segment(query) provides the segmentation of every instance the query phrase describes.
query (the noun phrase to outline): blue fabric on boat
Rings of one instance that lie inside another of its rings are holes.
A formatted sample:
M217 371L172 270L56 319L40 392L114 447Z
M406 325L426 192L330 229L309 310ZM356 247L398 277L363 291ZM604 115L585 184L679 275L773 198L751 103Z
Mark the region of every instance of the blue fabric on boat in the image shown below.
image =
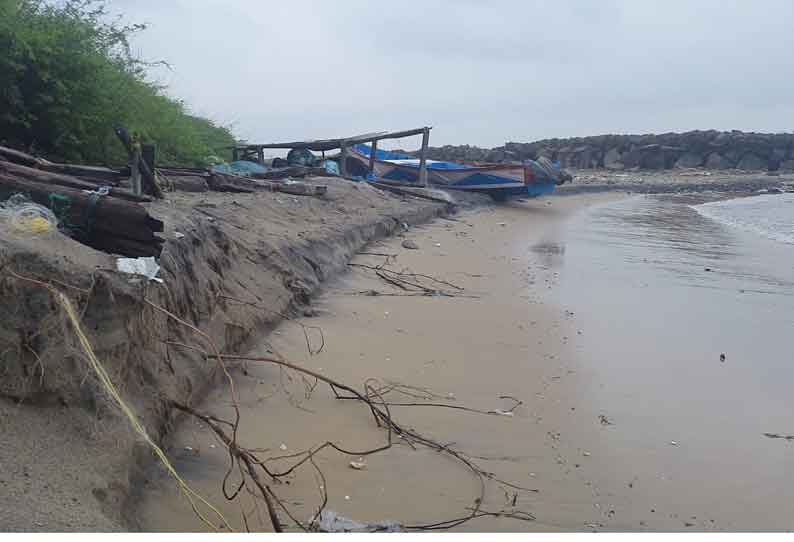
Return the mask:
M315 165L317 163L318 159L309 149L291 149L287 155L287 161L290 166L306 166L310 167Z
M411 163L402 163L396 164L403 167L418 168L420 160L414 156L398 152L376 149L375 158L378 160L388 161L397 160L411 160ZM451 162L433 161L426 164L427 169L443 170L476 169L471 166ZM371 146L364 144L358 144L353 146L355 150L364 156L369 157L371 153Z
M335 175L342 175L339 168L339 164L335 161L331 160L325 160L322 165L327 173Z
M395 160L416 159L416 157L406 154L392 151L388 151L381 149L376 149L375 158L379 160ZM364 144L355 144L354 149L359 153L369 157L371 153L371 146Z
M243 174L264 173L269 169L255 162L242 160L240 161L234 161L228 164L219 164L212 167L212 169L221 173Z

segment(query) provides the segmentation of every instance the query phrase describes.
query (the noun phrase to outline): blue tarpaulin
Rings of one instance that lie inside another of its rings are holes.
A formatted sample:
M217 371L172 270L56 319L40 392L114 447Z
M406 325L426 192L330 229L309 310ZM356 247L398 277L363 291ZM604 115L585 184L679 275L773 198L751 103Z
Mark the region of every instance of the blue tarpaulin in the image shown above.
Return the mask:
M212 169L221 173L245 174L264 173L269 169L255 162L240 160L242 161L235 161L228 164L219 164L212 167Z

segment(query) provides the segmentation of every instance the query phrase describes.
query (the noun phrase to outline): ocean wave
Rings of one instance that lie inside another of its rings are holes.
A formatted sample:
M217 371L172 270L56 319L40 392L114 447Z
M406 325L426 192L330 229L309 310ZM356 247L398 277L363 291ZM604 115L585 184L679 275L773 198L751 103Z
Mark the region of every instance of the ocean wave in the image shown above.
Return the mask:
M784 194L768 194L712 202L690 206L702 216L727 226L762 236L775 241L794 245L794 192Z

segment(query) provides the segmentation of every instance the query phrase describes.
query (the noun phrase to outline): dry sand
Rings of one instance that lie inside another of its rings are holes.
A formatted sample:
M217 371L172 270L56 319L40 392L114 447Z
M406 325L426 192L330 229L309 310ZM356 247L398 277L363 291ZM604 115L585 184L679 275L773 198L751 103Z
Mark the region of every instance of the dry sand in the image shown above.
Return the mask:
M353 294L368 290L389 291L388 286L360 267L334 282L316 302L319 314L303 323L323 328L326 348L318 355L308 357L302 330L289 321L278 328L257 351L263 355L272 350L341 381L360 385L368 378L426 387L458 404L483 410L508 409L512 402L499 397L512 396L524 401L512 417L478 414L427 407L394 407L395 417L424 434L480 457L481 465L503 479L538 491L519 492L515 506L538 517L531 523L485 518L463 525L461 530L587 530L604 524L613 517L606 496L590 482L604 461L588 451L610 427L600 423L598 409L579 400L585 375L580 374L572 351L578 331L573 314L543 302L544 292L555 285L559 231L571 214L593 203L621 197L615 194L542 199L482 210L409 230L404 236L415 241L420 250L403 249L399 236L366 249L370 252L398 254L392 267L430 274L464 287L472 298L366 296ZM477 494L478 484L460 465L436 453L399 446L365 459L366 470L348 468L352 458L324 451L317 460L327 479L330 509L357 520L394 519L411 525L462 516ZM244 407L240 438L247 446L269 448L271 456L298 451L328 439L354 450L374 447L384 441L384 434L375 428L364 407L334 399L327 389L320 387L306 400L304 383L275 369L250 365L240 381L241 402ZM224 502L219 490L227 459L220 446L197 424L191 422L177 432L173 452L192 486L222 505L225 514L242 529L240 506ZM153 483L138 512L144 530L194 530L202 528L168 480L160 479ZM318 479L309 469L277 489L303 519L308 519L319 502ZM495 483L486 495L485 508L500 509L511 503L514 491ZM203 406L214 413L228 414L228 393L218 389ZM631 478L615 480L615 488L629 495ZM382 256L360 255L355 263L379 264ZM253 529L267 524L257 521L250 504L244 505ZM642 528L637 522L623 528Z

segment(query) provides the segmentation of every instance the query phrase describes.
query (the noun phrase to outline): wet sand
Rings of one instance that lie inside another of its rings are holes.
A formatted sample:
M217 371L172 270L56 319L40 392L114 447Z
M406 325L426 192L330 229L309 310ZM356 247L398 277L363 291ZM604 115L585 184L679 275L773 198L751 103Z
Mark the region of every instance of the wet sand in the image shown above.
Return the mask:
M676 289L665 282L640 307L632 306L634 284L618 281L608 268L624 269L623 261L587 252L587 247L609 245L608 237L587 240L595 211L626 200L618 193L545 199L478 211L409 230L404 236L415 241L420 250L406 250L398 237L368 248L369 252L398 254L393 267L432 275L460 285L475 298L356 296L356 292L390 289L360 267L329 285L327 292L317 300L318 315L301 322L323 328L324 352L309 357L301 327L286 321L258 350L262 355L274 351L336 379L361 386L368 377L428 388L455 404L484 410L509 409L512 402L499 397L512 396L524 401L511 418L424 407L393 407L394 417L428 436L482 458L476 461L500 478L538 491L518 493L515 506L536 516L532 523L482 517L457 529L475 531L691 530L789 529L791 445L759 435L760 426L785 430L780 404L746 403L763 396L763 389L737 396L747 375L748 340L729 352L728 362L721 365L713 326L704 326L700 341L665 332L663 322L686 313L686 297L668 295ZM478 484L461 465L433 452L401 445L365 459L366 470L350 469L350 457L327 451L317 457L329 492L329 508L354 520L396 520L410 525L459 517L478 494ZM242 407L241 442L250 447L268 448L273 456L296 452L328 439L354 450L375 447L385 440L364 407L336 399L321 385L307 398L304 382L277 369L250 365L239 381ZM227 455L199 424L188 422L175 434L173 453L189 484L216 502L239 530L243 528L241 507L224 501L219 482L225 472ZM202 528L169 480L160 478L151 484L137 513L143 530L190 531ZM308 468L277 489L301 519L309 519L320 501L318 476ZM486 495L485 508L497 509L512 506L513 490L494 484ZM202 407L218 415L230 415L226 390L216 390ZM243 507L252 530L268 525L264 511L257 513L246 497ZM361 254L355 263L380 264L384 257ZM660 270L647 268L638 274L653 282ZM684 351L692 351L699 365L680 355ZM776 345L765 350L771 356L777 354ZM765 321L779 322L777 312ZM605 273L589 273L596 265Z

